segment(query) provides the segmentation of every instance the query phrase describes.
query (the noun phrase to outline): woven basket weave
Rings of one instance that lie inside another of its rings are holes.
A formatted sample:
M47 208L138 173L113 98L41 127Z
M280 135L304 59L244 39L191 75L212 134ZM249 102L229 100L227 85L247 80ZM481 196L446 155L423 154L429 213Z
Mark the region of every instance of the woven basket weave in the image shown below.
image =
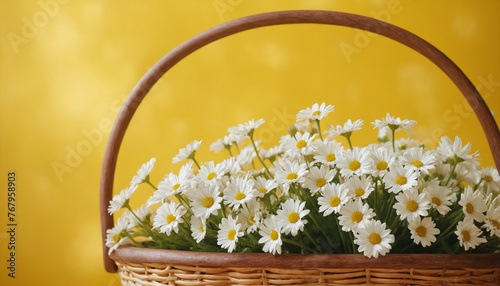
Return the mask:
M497 125L483 99L468 78L450 59L432 45L406 30L372 18L352 14L328 11L282 11L255 15L230 21L203 32L180 45L162 58L150 69L133 89L118 116L110 136L105 154L101 177L100 207L104 262L107 272L119 272L123 285L335 285L358 284L423 285L477 284L486 285L500 285L500 254L391 254L375 259L369 259L360 254L293 254L273 255L265 253L254 254L244 253L205 253L125 247L120 247L109 256L106 244L106 230L114 227L113 216L107 213L108 202L112 199L113 182L118 152L126 129L139 104L159 78L178 62L196 50L212 42L230 35L255 28L282 24L311 23L344 26L364 30L382 35L401 43L422 54L444 71L464 95L479 119L490 146L496 166L500 166L500 133Z

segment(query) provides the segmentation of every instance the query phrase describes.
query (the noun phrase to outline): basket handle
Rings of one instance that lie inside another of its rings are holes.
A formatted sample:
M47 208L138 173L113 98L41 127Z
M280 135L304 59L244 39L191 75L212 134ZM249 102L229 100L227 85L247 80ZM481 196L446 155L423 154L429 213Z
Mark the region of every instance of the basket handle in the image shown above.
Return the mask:
M107 272L117 272L117 267L113 260L108 256L108 248L106 244L106 230L114 226L113 216L107 213L107 206L112 197L113 183L118 153L126 130L133 115L144 97L158 80L162 76L179 61L198 49L221 38L254 28L284 24L309 23L335 25L349 27L367 31L382 35L403 44L425 56L441 69L456 85L470 104L481 124L488 141L496 166L500 169L500 133L497 125L489 109L481 96L471 82L455 63L439 50L421 38L399 27L373 18L347 13L329 11L309 10L292 10L259 14L233 20L210 29L186 41L175 48L163 57L144 75L133 89L123 106L116 120L109 138L104 157L101 175L100 194L100 212L104 262Z

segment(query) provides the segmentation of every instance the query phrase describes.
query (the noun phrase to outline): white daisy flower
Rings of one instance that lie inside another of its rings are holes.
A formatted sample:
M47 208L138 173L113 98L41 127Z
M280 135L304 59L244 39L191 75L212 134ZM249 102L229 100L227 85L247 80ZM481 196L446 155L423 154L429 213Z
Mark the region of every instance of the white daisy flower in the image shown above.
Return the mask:
M312 142L316 139L316 134L310 134L308 131L303 134L298 132L292 137L282 137L287 140L282 141L285 151L288 153L294 154L311 155L313 152Z
M340 172L343 177L349 177L353 175L361 176L361 175L370 173L370 167L372 159L371 160L369 151L365 148L355 147L352 149L345 150L339 154L341 158L337 158L337 167L340 168Z
M132 185L136 184L140 184L144 182L148 179L149 179L149 175L153 168L156 161L156 158L152 158L148 162L143 164L141 168L138 169L137 174L138 175L134 176L130 183Z
M240 137L247 137L252 135L256 128L257 128L265 122L263 119L259 119L255 122L253 119L245 123L240 124L235 127L228 128L228 132L233 136L237 138Z
M389 165L393 164L396 158L394 153L386 148L382 147L379 147L372 152L370 153L372 160L372 164L371 168L372 172L371 174L375 177L379 176L382 177L385 175L388 170Z
M291 161L287 159L284 159L280 161L278 166L276 166L275 178L278 183L282 184L284 192L287 194L291 183L302 183L305 179L304 177L307 173L307 165L304 163L300 163L296 161Z
M418 145L417 147L418 142L412 139L408 138L399 138L395 140L395 146L399 153L403 153L405 150L418 147Z
M129 220L124 216L118 217L117 223L114 227L106 231L106 246L109 248L108 255L110 254L120 246L125 245L131 243L131 241L127 236L132 226L130 225Z
M203 218L208 218L211 214L215 215L217 212L217 210L221 208L222 196L221 198L220 193L218 190L219 187L216 185L207 185L201 184L198 190L193 192L189 195L190 203L193 212L196 217Z
M221 224L219 226L217 244L220 245L223 249L227 249L230 254L235 248L237 242L240 237L244 235L244 233L240 231L241 225L236 223L238 218L234 219L230 216L227 218L222 218Z
M389 189L388 191L394 193L398 193L402 191L405 191L418 185L418 178L419 174L409 167L405 167L399 162L395 161L394 163L389 166L389 170L384 177L383 180L386 185Z
M112 214L127 206L129 202L131 196L134 192L137 189L138 185L132 185L127 188L123 189L120 193L120 194L114 196L108 208L108 213Z
M262 210L259 203L255 200L253 200L247 204L247 207L241 209L241 211L238 216L238 221L241 225L241 230L248 233L252 233L256 231L260 227L262 218Z
M253 200L256 195L255 191L253 188L254 183L253 180L249 180L248 175L245 177L239 177L235 179L234 178L228 182L226 187L223 192L224 196L223 197L226 203L228 203L231 208L235 211L240 208L240 206Z
M129 218L129 222L131 227L135 227L143 223L145 223L148 225L150 225L153 219L156 212L148 207L144 204L142 206L134 211L135 215L135 216L130 213Z
M387 127L380 127L378 133L377 138L379 142L384 143L390 141L391 141L392 134L391 130Z
M484 224L481 228L486 228L490 233L491 235L495 235L500 238L500 207L492 207L491 205L487 212L485 217Z
M207 219L193 216L191 218L191 225L190 230L191 228L191 234L194 240L198 243L199 243L205 238L207 229L206 226L206 220Z
M348 190L349 190L348 195L353 198L356 199L366 199L371 193L374 189L374 187L371 180L364 176L361 177L357 176L353 176L346 180L345 184Z
M344 150L342 144L337 142L334 140L330 141L322 140L317 140L313 143L313 147L315 150L316 155L314 155L314 159L315 159L314 163L318 163L325 164L331 167L335 166L337 158Z
M369 258L374 257L376 258L380 255L384 256L392 248L390 244L395 241L394 235L390 234L391 229L386 229L386 224L381 222L377 220L369 220L363 227L359 229L359 233L357 233L354 242L359 246L358 251L363 254Z
M339 211L340 215L339 219L339 223L342 227L342 230L347 232L352 230L354 234L359 231L363 226L375 216L375 214L368 204L363 204L362 200L357 200L353 201L351 200L341 207Z
M477 162L475 160L479 155L478 151L473 154L469 154L471 147L471 143L469 142L464 146L462 146L462 140L456 135L455 141L451 141L451 139L445 136L443 136L440 141L439 145L436 149L436 154L440 162L448 161L448 159L455 160L455 156L459 159L460 163L464 162L467 164L476 164Z
M273 215L272 217L265 219L263 223L260 228L259 233L262 236L257 243L264 244L263 249L264 252L275 254L276 252L281 255L281 248L282 244L281 235L281 227L276 223L276 219Z
M329 113L334 111L334 107L331 105L326 106L326 103L323 102L320 107L316 102L310 109L309 107L304 110L299 111L297 115L296 116L296 120L297 122L303 120L320 120L327 116L328 114Z
M473 191L471 187L467 187L461 195L460 198L459 205L463 207L464 214L468 217L478 222L483 222L485 217L484 212L486 212L487 208L484 198L484 196L480 190Z
M283 147L282 145L278 145L268 149L260 149L259 151L259 155L264 159L272 159L276 157L278 155L284 152Z
M212 143L209 148L210 151L217 153L222 150L225 149L229 149L233 143L230 137L228 136L224 136L223 139L219 139L215 142Z
M291 232L292 236L296 236L299 230L302 231L304 226L308 221L302 218L307 215L310 211L304 208L306 203L299 200L288 199L288 200L281 204L281 209L278 210L276 219L279 227L280 226L285 234L290 234Z
M398 117L399 118L396 118L387 113L386 118L381 120L377 120L376 121L371 123L376 127L373 128L386 128L386 127L394 131L399 131L401 128L407 131L416 124L416 121L412 120L408 120L406 119L402 120Z
M479 245L488 241L482 237L481 238L482 232L479 228L475 226L472 219L465 218L463 221L458 222L457 229L454 233L458 236L460 246L464 247L465 252L470 248L475 249Z
M438 180L432 180L423 190L423 192L433 208L437 210L441 215L445 215L452 209L448 206L452 206L452 200L454 197L450 188L444 186L440 186Z
M187 144L185 148L181 148L176 156L172 159L172 163L177 163L190 158L194 158L194 156L196 152L199 148L201 144L202 141L199 141L195 140L191 143Z
M204 165L200 166L199 172L196 176L197 179L200 183L203 182L206 184L212 184L217 182L221 180L225 174L229 171L227 167L224 162L222 162L216 165L212 160Z
M363 126L363 121L361 120L357 120L351 123L351 119L348 119L346 123L344 123L344 126L339 125L338 124L336 128L332 126L330 126L330 130L326 131L327 135L328 134L327 138L330 139L335 137L339 135L344 136L348 136L353 132L361 129L362 124Z
M169 236L173 230L177 234L179 223L183 223L184 221L182 217L186 213L186 209L181 205L174 201L169 202L171 203L166 203L159 207L155 216L154 221L153 228L160 228L159 232L167 234Z
M423 148L419 147L415 147L406 150L401 158L401 161L404 165L423 173L424 174L429 174L429 170L430 171L435 169L434 163L435 165L435 157L430 151L424 152Z
M411 188L407 190L398 194L396 197L397 202L393 205L396 210L396 213L400 216L401 220L407 219L409 222L415 219L420 216L427 216L430 205L429 201L426 199L425 194L419 194L418 190L414 188Z
M328 216L333 212L337 214L342 206L347 203L350 199L347 194L348 190L344 184L327 184L322 190L321 196L318 198L319 212L323 212L323 216Z
M422 220L418 215L414 220L410 221L408 226L410 230L411 234L411 238L412 238L415 244L420 244L424 247L429 246L436 241L436 236L440 233L439 229L435 228L435 223L433 222L431 217L426 217Z
M325 185L331 181L332 181L336 174L336 170L334 169L330 170L330 168L322 164L319 168L315 166L311 167L307 175L305 180L302 185L305 188L309 189L312 195L313 195L322 190Z
M248 168L253 162L253 161L256 157L256 153L253 147L254 146L250 144L241 149L240 153L236 155L236 159L235 159L237 164L241 171L241 168ZM255 142L256 146L259 147L259 141ZM233 158L229 158L234 160L234 156Z
M492 167L487 167L489 168L484 168L480 171L480 175L483 180L483 183L486 187L486 191L487 193L496 192L496 193L500 192L500 176L497 169Z
M261 176L260 176L255 179L254 180L254 187L257 192L258 192L257 196L262 198L266 194L279 186L275 179L267 179Z

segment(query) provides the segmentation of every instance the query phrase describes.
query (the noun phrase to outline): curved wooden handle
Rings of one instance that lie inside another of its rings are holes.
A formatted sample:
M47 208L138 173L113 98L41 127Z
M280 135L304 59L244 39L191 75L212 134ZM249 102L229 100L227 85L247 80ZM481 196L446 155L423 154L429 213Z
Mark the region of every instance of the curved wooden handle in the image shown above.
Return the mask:
M141 101L161 76L182 59L198 49L208 44L224 37L255 28L275 25L301 23L311 23L344 26L372 32L387 37L403 44L425 56L440 68L455 84L465 97L475 112L486 135L496 166L500 168L500 133L497 125L485 102L471 82L455 63L435 47L419 37L397 26L368 17L341 12L308 10L297 10L266 13L249 16L224 23L206 31L188 40L177 47L160 59L140 80L134 88L124 104L114 124L105 153L101 176L100 195L100 211L104 261L106 270L110 272L116 272L117 268L113 261L108 255L108 249L106 245L106 230L114 226L113 217L107 213L107 206L112 197L113 183L117 158L120 146L126 130L132 117Z

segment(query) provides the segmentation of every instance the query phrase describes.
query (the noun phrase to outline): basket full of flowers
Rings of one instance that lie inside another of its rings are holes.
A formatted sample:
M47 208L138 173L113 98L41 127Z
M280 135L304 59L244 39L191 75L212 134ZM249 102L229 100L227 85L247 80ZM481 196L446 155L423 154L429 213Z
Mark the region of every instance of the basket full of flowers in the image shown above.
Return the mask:
M379 132L372 144L360 147L354 145L350 137L365 124L359 119L328 127L321 122L335 107L322 102L298 111L295 123L273 148L263 149L255 132L265 121L261 119L248 121L228 129L227 135L209 145L210 151L227 153L227 159L220 162L199 162L196 156L203 141L194 141L179 150L171 162L182 164L179 172L165 174L160 182L152 182L151 175L156 159L151 159L140 168L130 184L112 197L113 179L119 147L128 124L138 105L155 82L171 67L195 50L220 38L256 27L296 23L319 23L366 29L396 40L418 51L438 65L455 83L470 102L485 130L497 167L500 162L500 134L493 118L476 89L453 62L431 45L405 30L377 20L357 15L327 11L283 11L256 15L228 22L198 35L167 54L148 72L134 89L118 116L107 147L102 174L100 202L105 263L108 272L119 271L123 285L276 285L399 284L500 283L500 179L497 168L481 168L476 154L459 138L443 137L434 150L415 141L396 136L400 132L409 130L417 122L388 115L369 124ZM130 202L135 191L151 187L151 196L137 209L132 208ZM122 215L114 222L112 215L120 211Z

